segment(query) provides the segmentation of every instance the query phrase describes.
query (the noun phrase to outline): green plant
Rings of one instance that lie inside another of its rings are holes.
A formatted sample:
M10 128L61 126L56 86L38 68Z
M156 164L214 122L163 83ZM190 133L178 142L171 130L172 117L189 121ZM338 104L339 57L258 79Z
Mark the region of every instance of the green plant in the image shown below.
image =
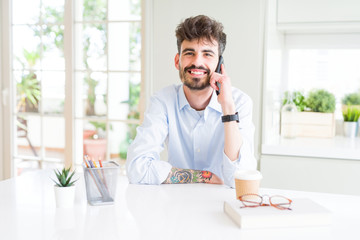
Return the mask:
M316 112L333 113L335 110L335 102L336 104L335 96L331 93L326 90L322 89L318 89L320 90L314 90L310 92L308 97L306 100L306 106L309 107L312 111Z
M93 125L96 129L96 131L99 131L100 128L102 131L106 131L106 124L107 123L103 122L90 121L89 123Z
M291 100L296 106L299 112L304 111L306 106L305 97L300 91L296 91L292 93ZM287 102L288 97L289 99L289 94L290 94L287 90L284 94L284 99L283 97L282 105L285 105Z
M39 83L34 73L29 73L31 74L23 75L21 81L17 83L16 88L17 86L17 91L20 98L19 101L17 105L17 109L20 113L21 112L25 111L27 105L30 107L36 108L40 99L41 93Z
M360 92L356 92L358 93L354 93L346 94L342 100L342 104L347 105L360 105Z
M75 173L75 171L71 172L71 168L70 166L67 170L65 167L61 170L63 171L55 170L53 171L55 172L57 179L57 181L53 180L55 182L56 186L61 187L69 187L73 185L77 180L78 179L71 181Z
M23 53L24 59L17 58L23 69L29 68L29 71L23 71L21 81L16 83L17 94L19 98L17 105L17 111L22 112L32 109L33 111L37 111L38 102L40 101L41 95L40 83L33 69L40 58L38 51L28 51L25 49L23 49Z
M354 107L348 106L343 112L343 117L345 122L357 122L359 120L360 114L360 108L356 107Z

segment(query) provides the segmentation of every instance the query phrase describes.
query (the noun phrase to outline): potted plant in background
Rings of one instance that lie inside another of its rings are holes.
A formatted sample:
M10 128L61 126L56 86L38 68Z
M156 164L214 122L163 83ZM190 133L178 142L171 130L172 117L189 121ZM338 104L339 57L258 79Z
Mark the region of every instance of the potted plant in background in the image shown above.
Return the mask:
M336 101L335 100L335 96L331 93L323 89L314 90L309 93L307 98L300 92L294 92L292 97L292 101L296 106L298 111L295 118L289 119L281 119L281 129L287 124L292 124L296 126L296 132L297 136L302 137L335 137L335 116L334 114ZM287 99L287 94L290 94L285 92L285 99ZM283 103L287 101L289 100L283 100Z
M297 109L299 112L303 112L305 110L306 106L305 98L304 94L300 91L295 91L292 93L291 93L288 91L287 90L284 94L283 103L282 101L282 106L284 106L287 102L289 98L293 103L294 103L297 108Z
M56 185L54 186L55 192L56 206L59 208L68 208L73 206L74 204L75 192L75 187L74 183L78 180L72 180L73 177L75 173L75 171L71 171L71 167L70 166L67 170L65 167L61 170L63 171L55 170L54 170L57 180L52 180L54 181Z
M336 101L335 100L335 96L331 93L323 89L318 89L320 90L314 90L310 92L308 97L306 100L306 106L310 108L312 112L330 113L334 113L335 109L335 105Z
M352 106L349 105L343 112L344 123L343 124L344 136L352 138L354 138L357 136L358 132L358 122L360 115L360 107Z
M310 112L307 111L303 113L302 123L306 125L302 132L304 136L319 137L335 137L335 116L334 112L335 110L336 100L334 95L328 91L323 89L317 89L311 91L305 101L306 103L306 107Z
M107 140L105 136L106 136L106 124L107 123L103 122L90 121L89 123L92 125L93 129L91 130L93 134L84 135L83 143L84 149L84 154L88 155L91 159L95 159L96 160L100 158L105 160L106 154L106 150ZM89 133L89 130L87 130L87 133Z
M37 62L40 58L39 51L28 51L25 49L23 49L23 53L24 59L17 58L18 62L21 64L23 69L26 69L26 65L30 69L27 71L23 71L21 75L21 81L16 82L17 100L17 104L16 109L18 113L27 112L31 112L36 113L39 111L38 107L41 96L40 81L39 81L34 69ZM23 115L17 115L16 123L17 125L17 137L26 139L31 149L34 156L38 156L37 150L35 148L32 144L28 135L28 118ZM18 173L21 173L22 169L18 168Z
M360 108L360 91L358 92L350 93L345 95L342 99L342 112L346 111L347 107L350 106L355 106L359 108Z

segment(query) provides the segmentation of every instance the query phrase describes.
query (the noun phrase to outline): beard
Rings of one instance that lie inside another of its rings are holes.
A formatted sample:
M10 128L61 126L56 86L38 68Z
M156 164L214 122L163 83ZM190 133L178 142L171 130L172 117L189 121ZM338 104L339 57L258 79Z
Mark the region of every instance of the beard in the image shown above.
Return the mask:
M206 68L201 66L197 67L194 65L193 65L189 67L185 67L182 71L181 66L179 70L179 75L181 80L185 86L192 90L202 90L208 87L210 87L210 74L209 76L210 70ZM206 71L206 73L204 76L200 77L194 77L190 76L188 71L192 69L201 69Z

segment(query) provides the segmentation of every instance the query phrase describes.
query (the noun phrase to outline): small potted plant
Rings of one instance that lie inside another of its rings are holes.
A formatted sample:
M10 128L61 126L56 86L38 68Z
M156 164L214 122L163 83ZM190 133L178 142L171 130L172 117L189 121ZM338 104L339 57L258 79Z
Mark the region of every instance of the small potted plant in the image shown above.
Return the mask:
M55 170L54 170L57 180L52 179L54 181L56 185L54 187L55 190L56 206L60 208L65 208L72 207L74 203L75 193L75 187L74 183L78 180L73 180L73 177L75 173L75 171L71 171L71 167L67 168L66 170L65 166L62 170L63 171Z
M343 112L346 111L346 110L349 105L359 107L360 109L360 91L358 92L350 93L345 95L342 99L342 110Z
M352 138L356 137L358 133L358 122L360 115L360 108L358 107L351 106L349 105L343 112L344 123L343 124L344 136Z

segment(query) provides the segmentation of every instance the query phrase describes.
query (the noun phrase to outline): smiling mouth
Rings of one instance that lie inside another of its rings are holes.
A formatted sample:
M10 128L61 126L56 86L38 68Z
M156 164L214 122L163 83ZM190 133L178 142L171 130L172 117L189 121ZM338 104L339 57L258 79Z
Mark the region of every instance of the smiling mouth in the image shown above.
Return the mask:
M202 76L207 74L207 72L203 70L191 69L192 70L188 70L188 74L189 73L192 75L198 76Z

